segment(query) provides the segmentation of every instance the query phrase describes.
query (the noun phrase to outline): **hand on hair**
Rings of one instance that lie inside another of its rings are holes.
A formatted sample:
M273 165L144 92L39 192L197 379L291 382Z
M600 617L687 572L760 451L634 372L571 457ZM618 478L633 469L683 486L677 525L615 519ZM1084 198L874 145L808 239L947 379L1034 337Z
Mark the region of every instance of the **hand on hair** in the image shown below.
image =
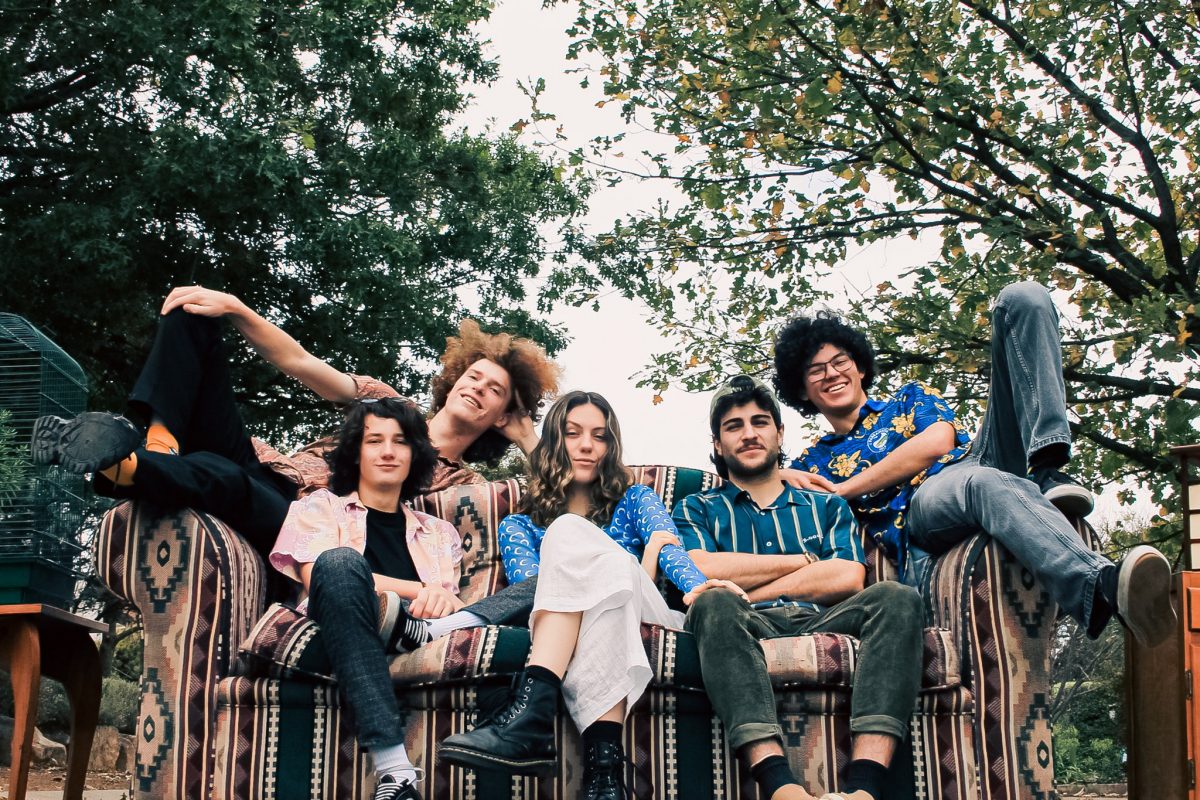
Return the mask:
M785 468L780 471L783 480L792 487L803 490L832 493L836 493L836 484L820 475L789 468Z
M682 597L685 605L690 606L701 593L710 589L717 588L725 589L734 592L749 604L749 597L743 589L731 581L719 579L709 579L705 583L695 587Z
M534 430L534 423L529 412L518 402L515 408L509 412L507 421L500 429L501 434L520 447L527 456L537 444L539 440Z
M423 586L409 605L409 612L415 617L423 619L439 619L464 608L465 604L455 595L441 586Z

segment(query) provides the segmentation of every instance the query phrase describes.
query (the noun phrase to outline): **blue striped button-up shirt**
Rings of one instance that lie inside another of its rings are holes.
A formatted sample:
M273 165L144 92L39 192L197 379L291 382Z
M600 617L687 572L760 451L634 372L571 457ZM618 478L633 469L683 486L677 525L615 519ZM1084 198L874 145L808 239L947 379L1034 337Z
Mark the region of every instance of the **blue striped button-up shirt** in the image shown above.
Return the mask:
M688 496L675 505L673 519L685 549L765 555L788 555L811 554L819 560L838 558L864 564L866 559L857 523L846 501L836 495L803 491L782 483L782 492L771 505L761 509L747 492L728 482L721 486ZM784 605L798 605L821 610L819 605L783 597L776 600L756 603L757 608Z

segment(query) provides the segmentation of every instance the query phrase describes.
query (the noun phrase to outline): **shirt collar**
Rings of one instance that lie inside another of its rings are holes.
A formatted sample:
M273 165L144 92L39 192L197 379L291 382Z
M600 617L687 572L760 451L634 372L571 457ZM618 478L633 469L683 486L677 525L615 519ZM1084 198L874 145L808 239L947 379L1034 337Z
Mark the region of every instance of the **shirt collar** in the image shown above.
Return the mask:
M785 505L809 506L813 503L807 492L795 488L785 482L781 482L782 491L770 507L775 508ZM717 490L733 503L745 502L755 504L747 491L738 487L731 480L727 480Z
M886 408L888 402L881 400L873 399L868 397L859 411L859 417L850 433L852 433L860 426L862 421L868 414L880 412ZM833 444L839 442L850 434L841 434L833 432L821 437L818 442L824 444Z
M419 533L426 533L425 519L406 504L401 503L399 508L404 514L406 522L406 538L411 539ZM365 514L369 509L362 504L357 492L353 491L341 498L346 510Z

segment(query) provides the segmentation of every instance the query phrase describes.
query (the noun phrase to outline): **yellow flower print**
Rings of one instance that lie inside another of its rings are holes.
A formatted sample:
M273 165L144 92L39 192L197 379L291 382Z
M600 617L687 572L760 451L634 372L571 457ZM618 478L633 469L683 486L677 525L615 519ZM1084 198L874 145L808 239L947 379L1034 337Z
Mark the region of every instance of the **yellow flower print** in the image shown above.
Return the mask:
M872 429L878 420L879 416L879 412L872 412L862 419L862 425L863 429L868 430Z
M852 476L855 472L861 451L857 451L849 455L843 454L836 457L830 464L830 470L836 475L844 478Z
M898 415L892 419L892 429L896 432L901 434L907 438L911 437L915 431L915 425L913 419L913 412L906 414Z

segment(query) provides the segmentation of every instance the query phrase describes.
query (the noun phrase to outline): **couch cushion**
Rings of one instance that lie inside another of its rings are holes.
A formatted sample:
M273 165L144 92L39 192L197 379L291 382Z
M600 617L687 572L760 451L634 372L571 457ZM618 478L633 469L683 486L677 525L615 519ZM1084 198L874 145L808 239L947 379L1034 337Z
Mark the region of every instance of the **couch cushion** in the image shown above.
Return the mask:
M457 631L413 652L393 658L389 668L396 684L409 685L449 681L466 682L519 672L524 666L529 646L528 629L491 626ZM312 620L278 603L269 609L240 650L238 674L251 677L333 680L329 660L317 636L320 630ZM777 689L808 686L851 688L857 659L858 641L842 634L822 633L811 635L763 640L762 645L773 684ZM652 685L703 690L696 640L689 633L643 624L641 635L654 674ZM958 686L961 682L958 656L946 629L928 628L924 633L922 688L931 690Z

